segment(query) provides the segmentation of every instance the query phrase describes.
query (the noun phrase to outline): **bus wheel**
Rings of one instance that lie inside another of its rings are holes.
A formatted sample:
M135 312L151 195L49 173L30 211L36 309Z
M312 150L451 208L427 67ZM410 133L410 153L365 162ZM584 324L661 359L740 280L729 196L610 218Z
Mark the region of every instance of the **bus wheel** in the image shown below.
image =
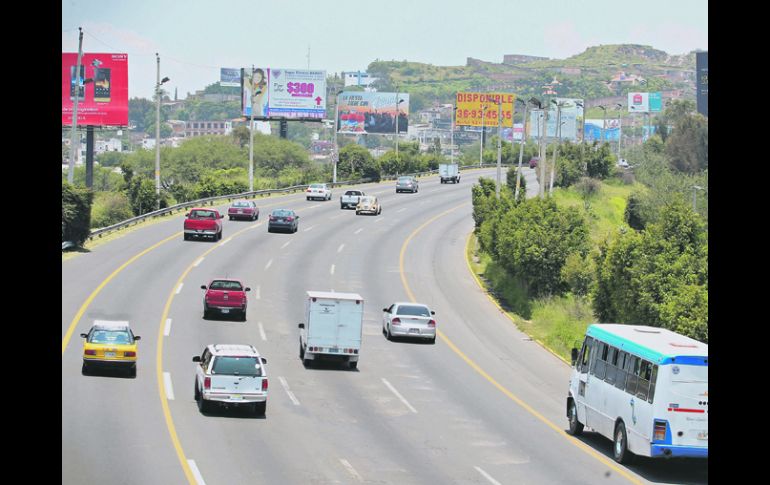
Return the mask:
M622 464L628 464L631 460L631 454L627 446L627 434L623 422L620 422L616 425L613 452L615 461Z
M584 429L584 425L578 421L578 419L575 401L571 399L569 407L569 429L568 431L570 435L577 436L581 435Z

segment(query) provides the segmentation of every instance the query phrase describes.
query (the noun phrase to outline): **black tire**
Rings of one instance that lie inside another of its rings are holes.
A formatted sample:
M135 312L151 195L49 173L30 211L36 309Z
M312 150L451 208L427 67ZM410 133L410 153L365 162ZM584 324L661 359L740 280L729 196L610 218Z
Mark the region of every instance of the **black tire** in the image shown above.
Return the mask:
M310 359L304 359L303 357L303 366L306 368L311 368L312 366L312 362L314 362Z
M390 329L388 325L386 328L386 338L388 341L392 341L393 339L393 337L390 331Z
M200 413L204 413L209 412L211 408L211 404L206 401L203 397L201 394L197 402Z
M360 215L360 211L356 210L356 215Z
M81 371L82 375L89 375L90 373L89 367L88 366L86 362L84 361L82 364L82 366Z
M184 233L183 236L184 237L184 241L190 240L189 239L189 235L186 233Z
M221 240L223 236L223 230L218 233L217 241Z
M134 365L129 368L127 372L127 375L132 378L136 378L137 374L137 367L135 363Z
M358 361L352 361L348 363L350 364L349 365L350 369L354 369L353 370L357 369L357 367Z
M268 225L267 231L269 232L267 233L271 233L273 232L271 227Z
M229 216L229 220L231 221L235 218L233 216Z
M340 204L342 205L340 206L341 210L344 210L346 208L344 204Z
M436 337L434 336L433 338L429 340L430 345L431 344L435 344L436 342Z
M194 382L194 399L196 402L197 403L200 399L200 393L197 384L197 378Z
M628 450L627 441L627 435L624 424L623 422L619 422L616 426L614 435L613 448L613 456L616 462L623 464L627 464L631 462L632 456L631 452Z
M578 436L582 434L584 427L584 425L578 421L578 419L575 401L572 398L569 403L568 414L569 426L568 433L573 436Z
M267 401L262 401L264 402L260 402L254 403L254 414L258 416L265 416L266 412L266 407Z
M304 361L304 357L305 351L300 341L299 348L299 358Z
M255 216L255 220L258 220L259 218L259 212L257 212Z
M246 309L241 312L241 321L244 321L244 323L247 319Z

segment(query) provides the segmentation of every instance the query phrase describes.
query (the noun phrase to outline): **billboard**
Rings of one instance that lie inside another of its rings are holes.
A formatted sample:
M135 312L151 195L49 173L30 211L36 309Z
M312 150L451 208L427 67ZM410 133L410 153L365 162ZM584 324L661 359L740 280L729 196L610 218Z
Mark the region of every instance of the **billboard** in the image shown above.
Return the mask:
M561 133L557 133L557 109L552 109L548 111L547 129L546 136L550 138L557 138L560 134L562 140L567 140L576 141L578 133L578 114L580 114L580 125L582 125L583 114L582 109L578 111L575 107L563 107L560 111ZM530 112L530 118L528 126L528 137L532 137L539 138L543 127L543 110L534 110Z
M523 138L523 123L515 123L513 128L503 128L501 132L501 136L503 140L510 142L515 141L521 141Z
M241 87L241 74L240 69L236 68L220 68L220 86L233 87Z
M78 98L77 124L82 125L107 126L128 126L128 68L127 53L82 53L80 73L76 73L78 53L62 53L62 125L71 125L75 96Z
M338 133L373 134L395 134L396 130L395 120L398 115L398 133L406 133L408 126L409 104L409 94L405 93L370 92L342 92L338 97L337 119L336 124Z
M604 120L602 119L585 119L585 141L590 143L594 141L601 142L602 138L602 132L604 131L604 141L618 141L620 133L619 119L606 119L606 129L602 130L602 127Z
M707 117L708 115L708 52L696 52L696 95L697 111Z
M326 71L312 70L282 69L261 67L254 69L254 75L252 80L252 68L241 68L242 112L242 116L251 117L252 90L256 93L254 97L254 119L277 119L322 120L326 114Z
M660 92L628 92L628 113L639 113L660 112L662 107L662 98Z
M456 107L457 107L455 124L458 126L482 126L482 113L483 115L483 126L498 127L498 109L497 102L502 99L502 109L500 115L503 127L513 127L513 114L514 104L516 95L508 93L489 93L467 92L458 92L456 95Z

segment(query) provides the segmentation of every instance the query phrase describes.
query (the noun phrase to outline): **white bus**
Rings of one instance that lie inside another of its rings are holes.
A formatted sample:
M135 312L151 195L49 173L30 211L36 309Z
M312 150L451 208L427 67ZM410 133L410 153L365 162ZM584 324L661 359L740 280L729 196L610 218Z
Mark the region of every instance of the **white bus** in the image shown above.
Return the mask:
M570 435L580 435L586 426L614 441L613 452L615 460L620 463L628 463L634 454L649 457L708 457L708 345L665 329L656 327L614 324L593 324L588 327L582 349L572 349L572 369L567 400L567 413Z

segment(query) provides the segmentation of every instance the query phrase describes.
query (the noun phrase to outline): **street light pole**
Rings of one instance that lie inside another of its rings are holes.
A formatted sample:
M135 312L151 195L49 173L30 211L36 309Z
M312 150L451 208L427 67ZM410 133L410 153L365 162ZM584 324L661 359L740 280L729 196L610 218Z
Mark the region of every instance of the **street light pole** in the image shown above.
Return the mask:
M523 152L524 144L526 140L526 128L527 120L528 102L524 102L517 98L517 101L522 102L525 106L523 126L522 138L520 142L520 150L518 164L517 174L517 178L515 190L515 200L518 201L518 196L520 188L522 164Z
M156 153L155 167L156 197L156 209L160 209L160 84L160 61L158 53L156 53L156 66L157 64L156 75L157 80L156 83L156 137L155 143Z
M250 85L249 89L250 93L250 120L249 131L250 135L249 148L249 189L252 193L254 190L254 185L253 174L254 170L253 163L253 141L254 119L254 105L255 89L256 87L254 83L255 69L253 64L252 69Z
M334 161L333 170L333 183L337 183L337 167L339 156L338 137L337 132L338 126L337 126L339 115L339 95L343 92L341 91L336 94L335 100L335 116L333 128L334 130L334 152L333 163Z
M79 26L79 46L76 66L76 70L74 74L75 80L75 91L73 96L74 100L72 118L71 140L68 178L68 182L73 185L74 182L74 174L76 150L77 122L77 115L79 95L80 85L80 72L82 56L82 43L83 37L82 28Z
M497 100L498 108L498 135L497 168L496 198L498 201L500 198L501 172L501 158L502 136L502 122L501 118L502 96Z
M544 146L541 147L542 157L540 161L541 165L539 191L540 198L545 198L545 181L546 171L545 169L547 161L547 141L548 137L547 126L549 110L547 104L543 107L544 113L544 119L541 137L541 145L544 140Z
M554 100L552 101L557 107L556 133L558 140L556 146L554 149L553 160L553 167L551 171L550 181L549 188L549 193L552 197L554 179L554 175L556 170L557 159L558 153L558 149L561 142L561 121L560 119L561 109L564 104L562 103L558 103Z
M450 137L450 162L453 166L454 162L454 140L453 142L455 125L456 112L457 108L456 104L453 104L453 108L451 128Z
M487 106L482 104L482 114L481 112L482 118L481 116L482 122L481 128L480 143L480 159L479 166L481 169L483 162L483 155L484 133L484 116Z

